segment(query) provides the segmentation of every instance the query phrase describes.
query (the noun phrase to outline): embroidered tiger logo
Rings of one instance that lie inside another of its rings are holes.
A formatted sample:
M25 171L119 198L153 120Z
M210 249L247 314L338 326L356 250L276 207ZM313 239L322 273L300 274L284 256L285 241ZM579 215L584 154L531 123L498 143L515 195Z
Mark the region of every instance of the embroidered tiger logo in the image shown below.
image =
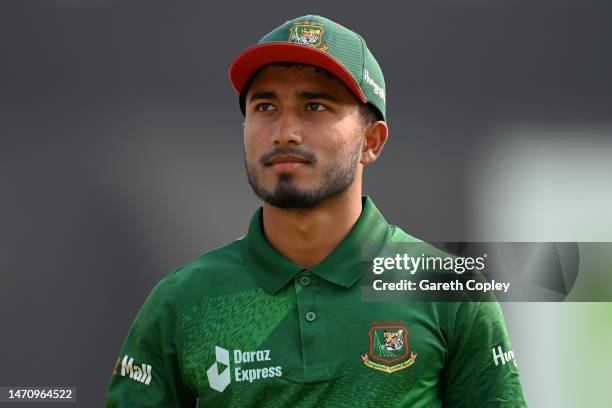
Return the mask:
M311 44L316 43L319 39L320 30L312 29L304 29L302 33L303 42Z
M395 350L399 350L403 347L404 343L403 334L403 330L399 329L401 330L391 331L384 330L383 332L385 344L381 346L390 351Z

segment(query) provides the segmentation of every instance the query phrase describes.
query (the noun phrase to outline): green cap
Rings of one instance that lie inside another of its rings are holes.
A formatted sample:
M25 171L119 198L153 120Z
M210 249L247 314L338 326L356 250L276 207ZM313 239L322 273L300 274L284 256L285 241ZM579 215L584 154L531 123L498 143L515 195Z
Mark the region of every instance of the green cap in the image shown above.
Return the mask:
M378 63L366 45L365 41L360 35L341 25L321 16L309 15L288 21L264 36L253 46L244 51L232 62L229 72L231 83L240 96L247 90L250 79L263 66L277 62L294 62L316 66L324 69L338 77L361 102L371 104L379 114L381 120L386 120L386 94L383 73ZM244 107L241 102L241 108L244 114Z

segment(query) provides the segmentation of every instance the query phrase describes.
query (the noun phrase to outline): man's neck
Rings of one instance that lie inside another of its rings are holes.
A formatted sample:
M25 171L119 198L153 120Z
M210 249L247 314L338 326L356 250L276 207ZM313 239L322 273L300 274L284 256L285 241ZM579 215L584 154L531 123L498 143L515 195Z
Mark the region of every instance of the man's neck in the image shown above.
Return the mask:
M294 263L307 269L311 268L326 258L342 241L348 234L358 219L362 210L361 189L349 189L343 193L326 201L321 205L312 209L284 209L264 203L263 210L263 229L268 242L278 251Z

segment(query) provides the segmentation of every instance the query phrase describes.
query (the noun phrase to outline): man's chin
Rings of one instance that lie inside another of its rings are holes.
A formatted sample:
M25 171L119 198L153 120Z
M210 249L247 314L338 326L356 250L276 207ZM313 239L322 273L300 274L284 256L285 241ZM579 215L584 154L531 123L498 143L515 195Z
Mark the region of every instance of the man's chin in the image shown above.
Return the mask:
M267 203L273 206L285 209L305 209L317 207L322 201L319 194L299 191L275 191L272 193L267 194L265 193L258 196Z
M316 179L301 180L293 174L287 173L279 173L273 181L263 176L261 182L255 175L255 173L251 167L247 166L247 173L249 184L257 196L265 202L273 206L284 209L311 209L320 206L328 200L339 195L349 187L354 180L354 173L347 174L342 177L330 178L326 179L327 183L319 186ZM310 181L314 181L315 187L305 186L301 186L302 182L308 185Z

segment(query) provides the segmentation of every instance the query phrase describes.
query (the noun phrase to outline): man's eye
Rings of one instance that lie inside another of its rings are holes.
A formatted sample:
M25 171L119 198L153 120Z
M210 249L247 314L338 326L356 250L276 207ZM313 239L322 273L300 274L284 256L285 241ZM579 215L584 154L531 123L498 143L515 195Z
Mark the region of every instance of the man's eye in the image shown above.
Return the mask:
M311 111L323 111L327 109L325 105L318 103L308 103L306 106L306 110Z
M260 112L264 112L273 110L273 105L269 103L261 103L256 106L256 110Z

